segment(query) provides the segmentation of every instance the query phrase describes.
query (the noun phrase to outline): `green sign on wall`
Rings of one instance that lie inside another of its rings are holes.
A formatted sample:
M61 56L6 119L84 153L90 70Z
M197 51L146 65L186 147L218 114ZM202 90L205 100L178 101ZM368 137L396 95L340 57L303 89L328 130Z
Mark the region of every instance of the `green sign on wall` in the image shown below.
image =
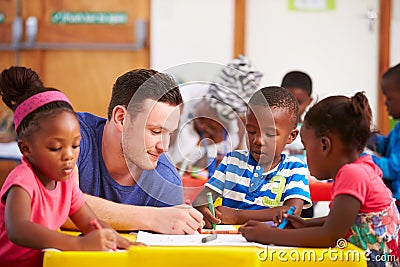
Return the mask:
M335 9L335 0L288 0L288 6L290 11L331 11Z
M128 20L128 15L124 12L65 12L61 11L59 12L53 12L51 16L51 23L54 24L108 24L112 25L121 24L126 24Z
M4 13L0 12L0 24L4 23L5 21L5 17Z

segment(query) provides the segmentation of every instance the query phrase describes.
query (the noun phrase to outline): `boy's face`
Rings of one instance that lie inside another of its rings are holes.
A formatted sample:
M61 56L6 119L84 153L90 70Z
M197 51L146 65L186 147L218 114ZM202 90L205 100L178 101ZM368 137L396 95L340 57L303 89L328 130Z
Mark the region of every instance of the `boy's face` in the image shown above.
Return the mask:
M260 105L255 105L248 108L246 118L246 128L248 139L250 153L255 160L267 171L276 166L281 160L281 154L286 144L291 143L296 137L298 133L292 120L286 110L284 109L274 107L273 109Z
M288 90L294 95L298 102L299 110L299 116L301 116L305 111L305 110L310 103L311 103L312 99L307 93L306 91L300 88L289 88Z
M149 99L145 99L142 110L136 114L133 119L130 115L125 116L123 134L123 149L125 158L128 163L128 167L133 168L138 168L145 170L150 170L156 168L159 158L161 154L168 151L171 136L178 127L180 112L179 106L172 106L166 103L156 101Z
M382 80L382 93L385 95L386 99L385 104L387 108L387 110L390 116L391 116L395 119L399 119L400 117L400 84L396 83L395 79L393 78L388 77L388 78Z
M39 130L33 134L26 140L20 140L19 144L24 156L29 159L41 181L45 186L53 180L59 181L63 181L67 180L73 171L80 151L80 142L81 138L79 122L75 116L69 112L61 112L40 122Z

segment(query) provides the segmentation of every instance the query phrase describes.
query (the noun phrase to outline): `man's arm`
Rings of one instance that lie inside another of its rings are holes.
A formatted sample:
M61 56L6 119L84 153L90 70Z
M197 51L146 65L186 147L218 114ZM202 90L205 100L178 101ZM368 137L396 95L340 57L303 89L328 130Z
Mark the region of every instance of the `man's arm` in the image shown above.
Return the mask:
M148 230L166 234L192 234L198 229L203 227L203 219L202 214L190 206L188 205L182 205L171 207L166 207L162 208L143 206L137 206L117 203L93 196L84 194L86 201L93 211L95 212L96 216L107 223L116 230L122 231L143 230ZM71 228L72 224L68 223L63 226L66 228Z

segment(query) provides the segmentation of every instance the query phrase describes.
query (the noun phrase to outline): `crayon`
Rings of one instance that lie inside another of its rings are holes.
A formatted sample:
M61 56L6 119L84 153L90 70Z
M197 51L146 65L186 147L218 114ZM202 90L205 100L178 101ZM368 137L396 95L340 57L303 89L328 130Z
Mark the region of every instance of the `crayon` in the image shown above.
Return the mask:
M207 196L208 206L211 213L215 218L215 211L212 197L212 193L211 192L207 192ZM215 231L216 228L216 224L214 223L212 223L212 226Z
M202 238L202 241L201 239L202 243L204 243L209 242L216 239L217 238L217 234L212 234L206 237Z
M287 218L283 218L282 222L279 224L277 228L280 229L286 228L284 227L286 226L288 222ZM287 212L288 216L289 215L293 214L296 208L294 206L290 206L289 210Z

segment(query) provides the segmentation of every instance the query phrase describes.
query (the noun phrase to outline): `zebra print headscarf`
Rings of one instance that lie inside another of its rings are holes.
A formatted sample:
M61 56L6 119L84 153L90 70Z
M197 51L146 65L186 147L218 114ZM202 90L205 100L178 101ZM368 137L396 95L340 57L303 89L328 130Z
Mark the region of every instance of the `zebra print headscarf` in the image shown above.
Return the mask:
M221 119L226 121L230 121L238 116L243 116L246 111L246 105L252 94L256 91L261 79L263 75L262 73L254 68L247 57L241 55L235 59L220 71L215 81L211 84L206 96L207 101L212 109L213 108Z

